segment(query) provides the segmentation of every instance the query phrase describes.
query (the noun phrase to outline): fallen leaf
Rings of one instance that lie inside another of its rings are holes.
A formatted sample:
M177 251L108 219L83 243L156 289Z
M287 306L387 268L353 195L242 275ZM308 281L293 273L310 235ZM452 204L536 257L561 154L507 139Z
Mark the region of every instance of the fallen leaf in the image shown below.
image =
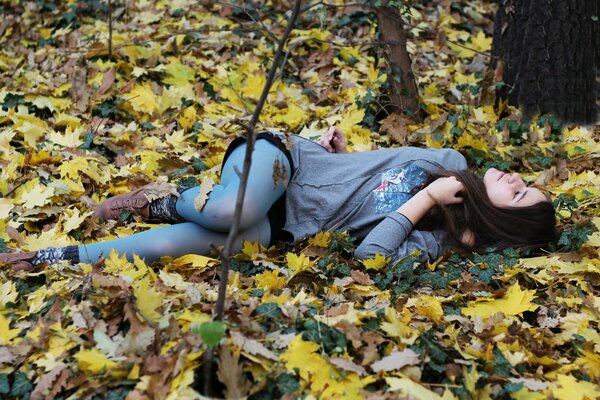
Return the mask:
M219 350L219 357L218 362L219 368L217 374L219 381L225 385L225 398L232 399L238 399L245 398L252 385L250 381L242 378L243 372L243 368L239 361L239 354L234 351L227 346L221 346Z
M115 81L116 73L115 67L111 67L109 70L104 73L102 80L102 82L98 90L98 95L102 95L108 91L113 85Z
M420 361L419 355L410 349L406 349L402 351L396 351L376 362L370 365L371 369L375 372L399 370L408 365L418 365Z
M207 176L202 182L199 188L198 194L194 200L194 207L196 211L201 212L207 200L209 195L212 191L215 184L215 182L212 176Z
M480 299L470 303L468 306L461 309L462 314L471 317L478 316L482 318L489 318L498 312L502 312L506 315L512 316L519 315L526 311L535 311L539 306L531 301L535 298L535 290L522 290L517 282L516 283L509 287L504 297L500 299Z

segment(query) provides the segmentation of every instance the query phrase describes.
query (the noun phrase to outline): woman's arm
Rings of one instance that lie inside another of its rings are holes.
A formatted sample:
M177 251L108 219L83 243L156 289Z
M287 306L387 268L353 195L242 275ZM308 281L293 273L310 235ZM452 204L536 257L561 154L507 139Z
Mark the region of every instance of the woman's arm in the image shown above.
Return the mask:
M393 262L411 253L415 250L422 250L422 260L439 256L442 250L441 232L413 231L413 228L428 211L435 205L447 205L461 202L463 198L456 196L463 188L462 184L453 177L446 177L437 179L410 199L394 212L390 214L373 229L365 238L355 252L355 257L359 259L373 258L377 253L391 258Z
M419 192L395 211L403 215L415 226L425 214L435 205L446 205L460 203L463 199L457 195L463 190L463 185L454 177L443 177L436 180Z

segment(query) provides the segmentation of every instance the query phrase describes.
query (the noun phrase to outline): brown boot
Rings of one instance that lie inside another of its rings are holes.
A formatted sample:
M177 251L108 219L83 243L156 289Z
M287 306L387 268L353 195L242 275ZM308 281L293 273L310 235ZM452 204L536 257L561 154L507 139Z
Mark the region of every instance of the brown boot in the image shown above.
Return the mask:
M150 215L149 203L150 203L144 194L145 187L141 187L129 193L110 198L98 205L94 211L93 217L105 220L114 220L118 218L122 211L126 211L135 215L139 215L143 218L148 219Z
M0 253L0 264L8 265L12 265L14 271L29 271L33 270L34 266L31 262L37 254L36 250L32 252L18 253Z

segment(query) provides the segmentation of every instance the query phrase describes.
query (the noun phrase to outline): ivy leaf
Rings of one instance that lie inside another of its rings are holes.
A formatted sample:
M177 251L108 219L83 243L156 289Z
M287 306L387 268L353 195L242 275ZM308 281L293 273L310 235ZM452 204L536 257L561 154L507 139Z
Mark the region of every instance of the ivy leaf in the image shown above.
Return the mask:
M10 391L10 386L8 378L8 375L4 374L0 374L0 394L8 394Z
M195 325L192 329L193 332L199 335L208 348L212 348L218 344L224 336L225 330L225 324L221 321L208 321L199 325Z
M30 393L33 388L32 382L30 382L25 374L20 372L16 372L14 378L14 379L10 393L11 396L18 397L23 397Z
M296 391L300 388L300 384L297 377L293 375L287 373L283 373L277 378L276 385L280 393L284 394L288 393L292 393Z

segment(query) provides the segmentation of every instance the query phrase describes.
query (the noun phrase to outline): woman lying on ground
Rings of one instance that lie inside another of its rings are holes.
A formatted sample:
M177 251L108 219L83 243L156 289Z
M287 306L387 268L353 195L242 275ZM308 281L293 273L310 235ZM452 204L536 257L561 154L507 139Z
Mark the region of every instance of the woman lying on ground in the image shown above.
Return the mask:
M296 135L286 139L293 144L289 152L282 142L282 135L265 132L259 134L255 145L236 249L241 249L245 240L268 246L280 241L299 240L321 231L346 230L360 243L355 252L356 258L365 259L381 254L395 261L417 250L421 250L421 260L435 259L451 248L464 252L482 251L493 246L497 249L542 247L556 239L555 213L550 201L540 190L526 185L518 174L508 174L492 168L482 178L469 171L464 156L452 149L393 148L364 152L346 153L346 138L338 128L332 127L318 144ZM17 254L0 254L0 263L11 264L17 270L30 270L41 264L68 260L74 263L94 263L114 250L131 258L136 254L148 262L157 261L163 256L177 257L190 253L208 255L214 246L224 245L233 219L240 178L237 172L242 170L246 144L243 139L236 139L226 152L219 185L215 185L201 211L195 209L194 202L200 187L178 188L179 194L148 201L143 188L108 199L97 207L93 216L106 220L115 219L125 210L149 221L171 224L110 241L47 249Z

